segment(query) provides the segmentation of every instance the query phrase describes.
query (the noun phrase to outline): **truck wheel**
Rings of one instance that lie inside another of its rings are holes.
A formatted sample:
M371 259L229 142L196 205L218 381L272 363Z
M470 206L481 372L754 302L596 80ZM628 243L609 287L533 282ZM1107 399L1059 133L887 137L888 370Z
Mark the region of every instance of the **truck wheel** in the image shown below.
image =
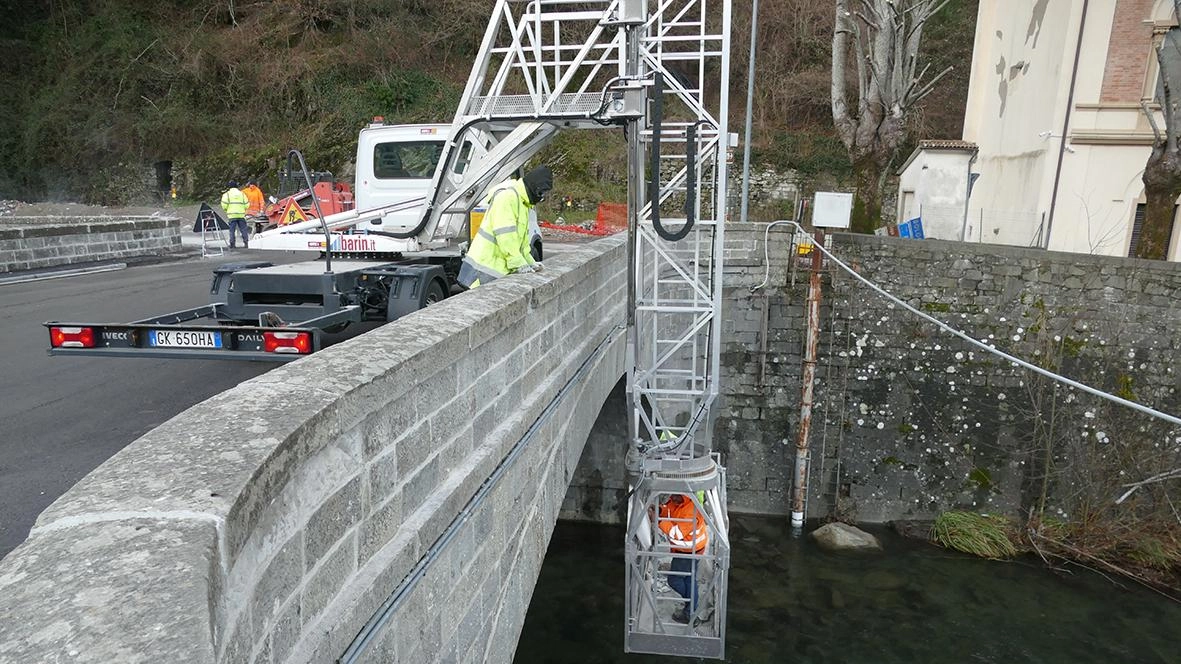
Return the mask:
M446 292L441 282L436 279L431 281L426 293L425 302L425 307L440 302L446 298Z

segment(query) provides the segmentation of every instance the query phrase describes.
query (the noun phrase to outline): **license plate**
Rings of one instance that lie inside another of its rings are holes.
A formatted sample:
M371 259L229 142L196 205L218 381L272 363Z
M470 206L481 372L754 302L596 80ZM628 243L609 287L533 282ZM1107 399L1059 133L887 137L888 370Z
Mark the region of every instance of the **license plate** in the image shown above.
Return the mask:
M149 345L155 347L209 348L222 348L221 332L205 331L165 330L150 330L149 335Z

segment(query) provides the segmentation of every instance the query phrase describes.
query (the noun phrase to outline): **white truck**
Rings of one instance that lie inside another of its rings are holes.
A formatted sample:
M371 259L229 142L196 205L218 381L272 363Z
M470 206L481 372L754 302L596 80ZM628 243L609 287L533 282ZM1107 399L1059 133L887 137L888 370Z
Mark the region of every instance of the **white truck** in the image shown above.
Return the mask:
M451 125L389 125L377 117L359 133L356 156L355 209L273 229L251 237L252 249L321 252L323 260L280 265L260 261L228 263L213 268L211 304L128 323L48 322L50 354L192 358L227 358L283 361L295 359L321 348L323 332L337 332L352 323L369 320L389 321L440 300L459 290L456 281L464 247L482 216L478 193L521 166L514 159L509 167L489 163L489 150L501 143L496 131L467 131L452 160L443 164ZM461 204L431 215L432 193L441 190L469 192ZM542 243L535 213L531 213L532 252L536 260L542 259ZM481 180L472 183L469 172L482 163Z
M442 124L413 124L391 125L379 117L359 132L355 161L354 210L327 216L324 220L333 232L333 254L342 257L378 254L402 254L426 248L392 234L406 234L421 222L451 126ZM255 248L281 250L323 249L324 236L318 218L261 233L250 240ZM463 141L457 160L440 175L453 186L461 187L469 164L486 158L489 138L472 135ZM465 238L463 230L478 225L483 210L476 206L473 210L447 213L443 221L443 241L428 243L432 249L452 249ZM535 211L530 212L531 244L535 257L540 260L542 241Z

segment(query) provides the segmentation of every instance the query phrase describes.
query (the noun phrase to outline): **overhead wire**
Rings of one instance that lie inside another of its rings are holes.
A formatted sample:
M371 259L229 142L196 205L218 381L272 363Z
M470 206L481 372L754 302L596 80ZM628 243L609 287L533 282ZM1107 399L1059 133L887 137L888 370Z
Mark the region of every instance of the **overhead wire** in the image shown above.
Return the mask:
M1002 358L1014 364L1076 389L1177 425L1181 425L1181 418L1098 389L1035 365L978 340L959 330L915 308L864 277L843 262L824 246L817 243L813 245L836 265L880 295L908 311L933 324L942 330L957 337L986 352ZM806 232L796 221L773 222L795 226L798 231Z

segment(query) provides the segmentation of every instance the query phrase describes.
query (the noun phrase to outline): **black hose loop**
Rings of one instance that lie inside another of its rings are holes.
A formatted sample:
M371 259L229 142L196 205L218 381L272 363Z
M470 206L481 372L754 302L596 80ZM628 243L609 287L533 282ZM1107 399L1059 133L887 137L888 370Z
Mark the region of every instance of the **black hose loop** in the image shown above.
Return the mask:
M325 245L326 273L332 273L331 262L331 233L325 221L319 202L319 198L316 194L302 153L296 149L291 149L287 156L287 172L291 174L293 166L293 157L298 159L308 191L325 236Z
M671 232L664 227L660 214L660 174L661 138L663 123L663 102L664 90L663 73L658 71L654 73L651 97L652 137L650 144L649 188L650 210L653 227L658 236L669 242L679 241L688 236L694 224L693 217L688 217L685 224L675 232ZM690 144L695 144L695 139Z

